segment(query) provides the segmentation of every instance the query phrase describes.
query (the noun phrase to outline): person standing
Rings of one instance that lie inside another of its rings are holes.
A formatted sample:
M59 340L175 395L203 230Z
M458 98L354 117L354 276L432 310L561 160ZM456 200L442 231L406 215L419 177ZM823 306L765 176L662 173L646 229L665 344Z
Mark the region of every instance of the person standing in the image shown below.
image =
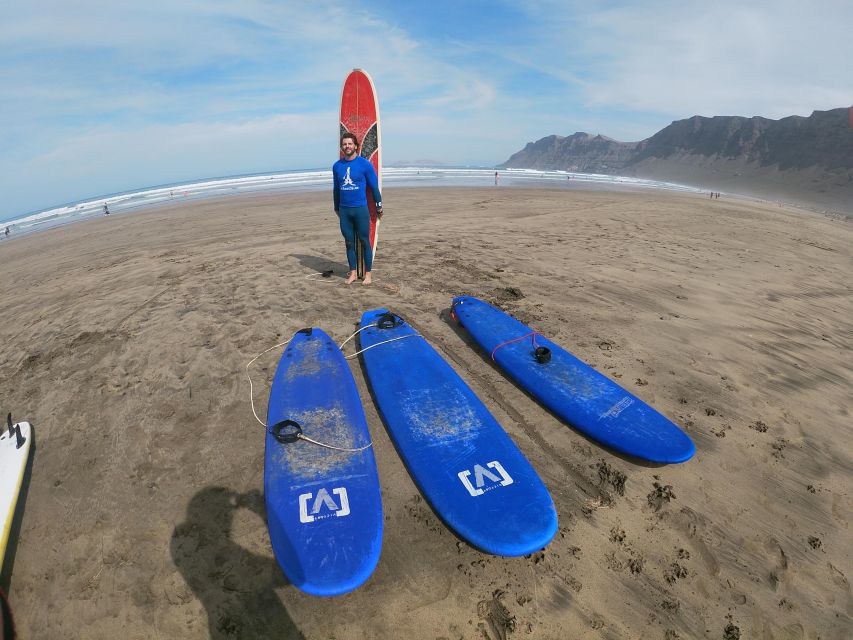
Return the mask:
M381 219L383 214L381 195L379 189L377 175L371 162L359 155L359 142L353 133L346 133L341 136L340 146L343 157L332 165L334 210L339 219L340 229L345 241L349 273L346 281L348 285L355 281L357 273L356 241L361 242L364 255L365 270L363 285L370 285L372 280L371 274L373 254L369 241L370 233L370 215L367 203L367 188L371 190L376 206L377 217Z

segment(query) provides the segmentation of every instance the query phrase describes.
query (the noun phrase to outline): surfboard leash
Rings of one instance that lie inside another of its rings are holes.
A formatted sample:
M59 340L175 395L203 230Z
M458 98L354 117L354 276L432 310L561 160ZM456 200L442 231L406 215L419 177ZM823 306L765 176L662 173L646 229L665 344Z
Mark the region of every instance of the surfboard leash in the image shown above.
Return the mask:
M551 350L547 347L539 346L536 341L536 335L545 336L537 331L533 331L520 337L506 341L494 347L490 355L491 360L495 362L495 353L502 347L515 342L523 340L528 337L532 337L533 356L537 363L542 364L548 363L551 359ZM462 326L464 325L461 320L457 315L455 311L456 306L461 305L464 300L458 300L451 304L450 314L452 318Z
M288 419L279 422L273 425L269 428L269 432L279 443L286 444L294 443L298 440L303 440L322 447L334 450L346 452L359 452L371 447L373 443L369 443L361 447L355 448L344 448L326 444L312 439L304 435L302 427L299 423L293 420Z
M339 447L315 440L305 435L301 425L295 421L287 419L270 426L260 419L254 405L254 398L253 383L249 371L249 367L262 356L272 350L286 345L291 341L288 340L268 348L251 359L245 367L245 372L250 384L250 403L254 417L277 441L283 444L287 444L302 440L328 449L345 452L359 452L373 446L372 442L361 447L353 448ZM371 327L390 328L402 325L402 320L392 314L388 313L380 317L377 322L363 327L356 331L339 345L341 352L346 344L362 331ZM402 339L414 337L423 337L416 333L389 339L364 348L349 356L345 356L346 359L352 359L369 349Z
M495 362L495 354L500 348L509 344L523 340L529 337L532 339L532 345L534 348L534 359L540 364L544 364L550 361L551 355L550 349L537 345L536 340L537 335L544 337L540 332L534 331L517 338L506 341L494 347L490 355L491 360Z
M339 280L333 280L329 279L335 274L334 269L329 269L324 271L312 273L304 276L304 279L314 282L322 282L326 284L331 284L336 286L340 284ZM375 273L375 269L370 272Z
M331 278L334 273L334 269L329 269L321 272L317 272L306 275L304 279L309 279L313 281L317 281L326 282L330 284L338 284L333 282L330 280L319 280L319 278L327 279Z
M423 337L419 334L415 333L416 334L409 334L393 338L371 345L360 350L351 355L345 356L346 359L352 359L356 357L360 354L370 349L395 341L413 337ZM341 343L339 347L342 351L345 344L362 331L372 327L380 326L381 318L380 321L363 327L359 329Z
M258 358L272 350L287 345L291 340L277 344L258 354L247 363L245 370L250 386L250 403L254 416L259 424L261 424L279 443L291 443L299 440L303 440L322 447L343 452L359 452L364 450L373 446L372 441L364 446L356 448L347 448L331 445L314 440L303 434L301 425L291 420L286 420L275 424L270 427L260 419L255 409L253 397L253 383L249 372L249 368ZM283 427L293 427L293 433L282 434Z
M273 346L257 355L248 362L245 368L245 372L250 384L250 404L254 415L257 421L266 429L267 426L258 416L254 406L253 395L253 383L250 375L249 374L249 368L257 359L276 348L281 347L289 343L290 339L284 342Z

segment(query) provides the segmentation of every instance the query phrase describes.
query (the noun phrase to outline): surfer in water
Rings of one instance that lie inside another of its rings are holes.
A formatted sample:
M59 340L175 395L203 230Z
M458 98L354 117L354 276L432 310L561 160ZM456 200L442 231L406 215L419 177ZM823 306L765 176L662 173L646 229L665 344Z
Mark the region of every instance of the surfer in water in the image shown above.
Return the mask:
M382 207L377 175L371 162L359 155L359 142L353 133L346 133L341 136L340 146L343 157L333 165L333 192L334 210L339 219L341 232L345 240L349 272L346 283L351 284L357 277L356 239L363 243L365 269L363 285L371 285L371 273L373 253L368 240L370 232L370 215L367 204L367 188L369 187L375 200L378 219L382 218Z

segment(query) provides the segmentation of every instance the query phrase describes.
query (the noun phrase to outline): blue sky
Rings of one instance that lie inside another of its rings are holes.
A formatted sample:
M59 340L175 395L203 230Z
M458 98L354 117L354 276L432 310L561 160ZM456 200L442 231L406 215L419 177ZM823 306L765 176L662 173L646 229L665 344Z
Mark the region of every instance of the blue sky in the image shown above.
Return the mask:
M673 121L694 115L758 115L775 118L850 105L853 100L853 1L831 0L804 3L799 0L693 2L689 0L616 1L562 0L419 2L376 0L369 3L241 0L96 1L36 0L5 3L0 19L0 219L103 194L192 179L326 166L336 158L337 107L342 81L353 66L370 71L380 96L385 162L495 165L531 141L550 134L599 133L624 141L646 138Z

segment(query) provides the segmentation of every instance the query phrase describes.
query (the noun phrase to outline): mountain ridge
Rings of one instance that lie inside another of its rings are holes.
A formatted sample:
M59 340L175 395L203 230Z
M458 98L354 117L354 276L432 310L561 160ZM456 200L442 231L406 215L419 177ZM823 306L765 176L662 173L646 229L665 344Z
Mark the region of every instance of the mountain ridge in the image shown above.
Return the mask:
M808 117L795 115L775 120L758 116L697 116L675 121L648 138L635 142L621 142L606 136L577 132L568 136L550 135L529 143L499 167L570 171L630 176L686 183L699 187L775 200L786 200L853 216L853 126L849 108L840 108L824 111L815 111Z

